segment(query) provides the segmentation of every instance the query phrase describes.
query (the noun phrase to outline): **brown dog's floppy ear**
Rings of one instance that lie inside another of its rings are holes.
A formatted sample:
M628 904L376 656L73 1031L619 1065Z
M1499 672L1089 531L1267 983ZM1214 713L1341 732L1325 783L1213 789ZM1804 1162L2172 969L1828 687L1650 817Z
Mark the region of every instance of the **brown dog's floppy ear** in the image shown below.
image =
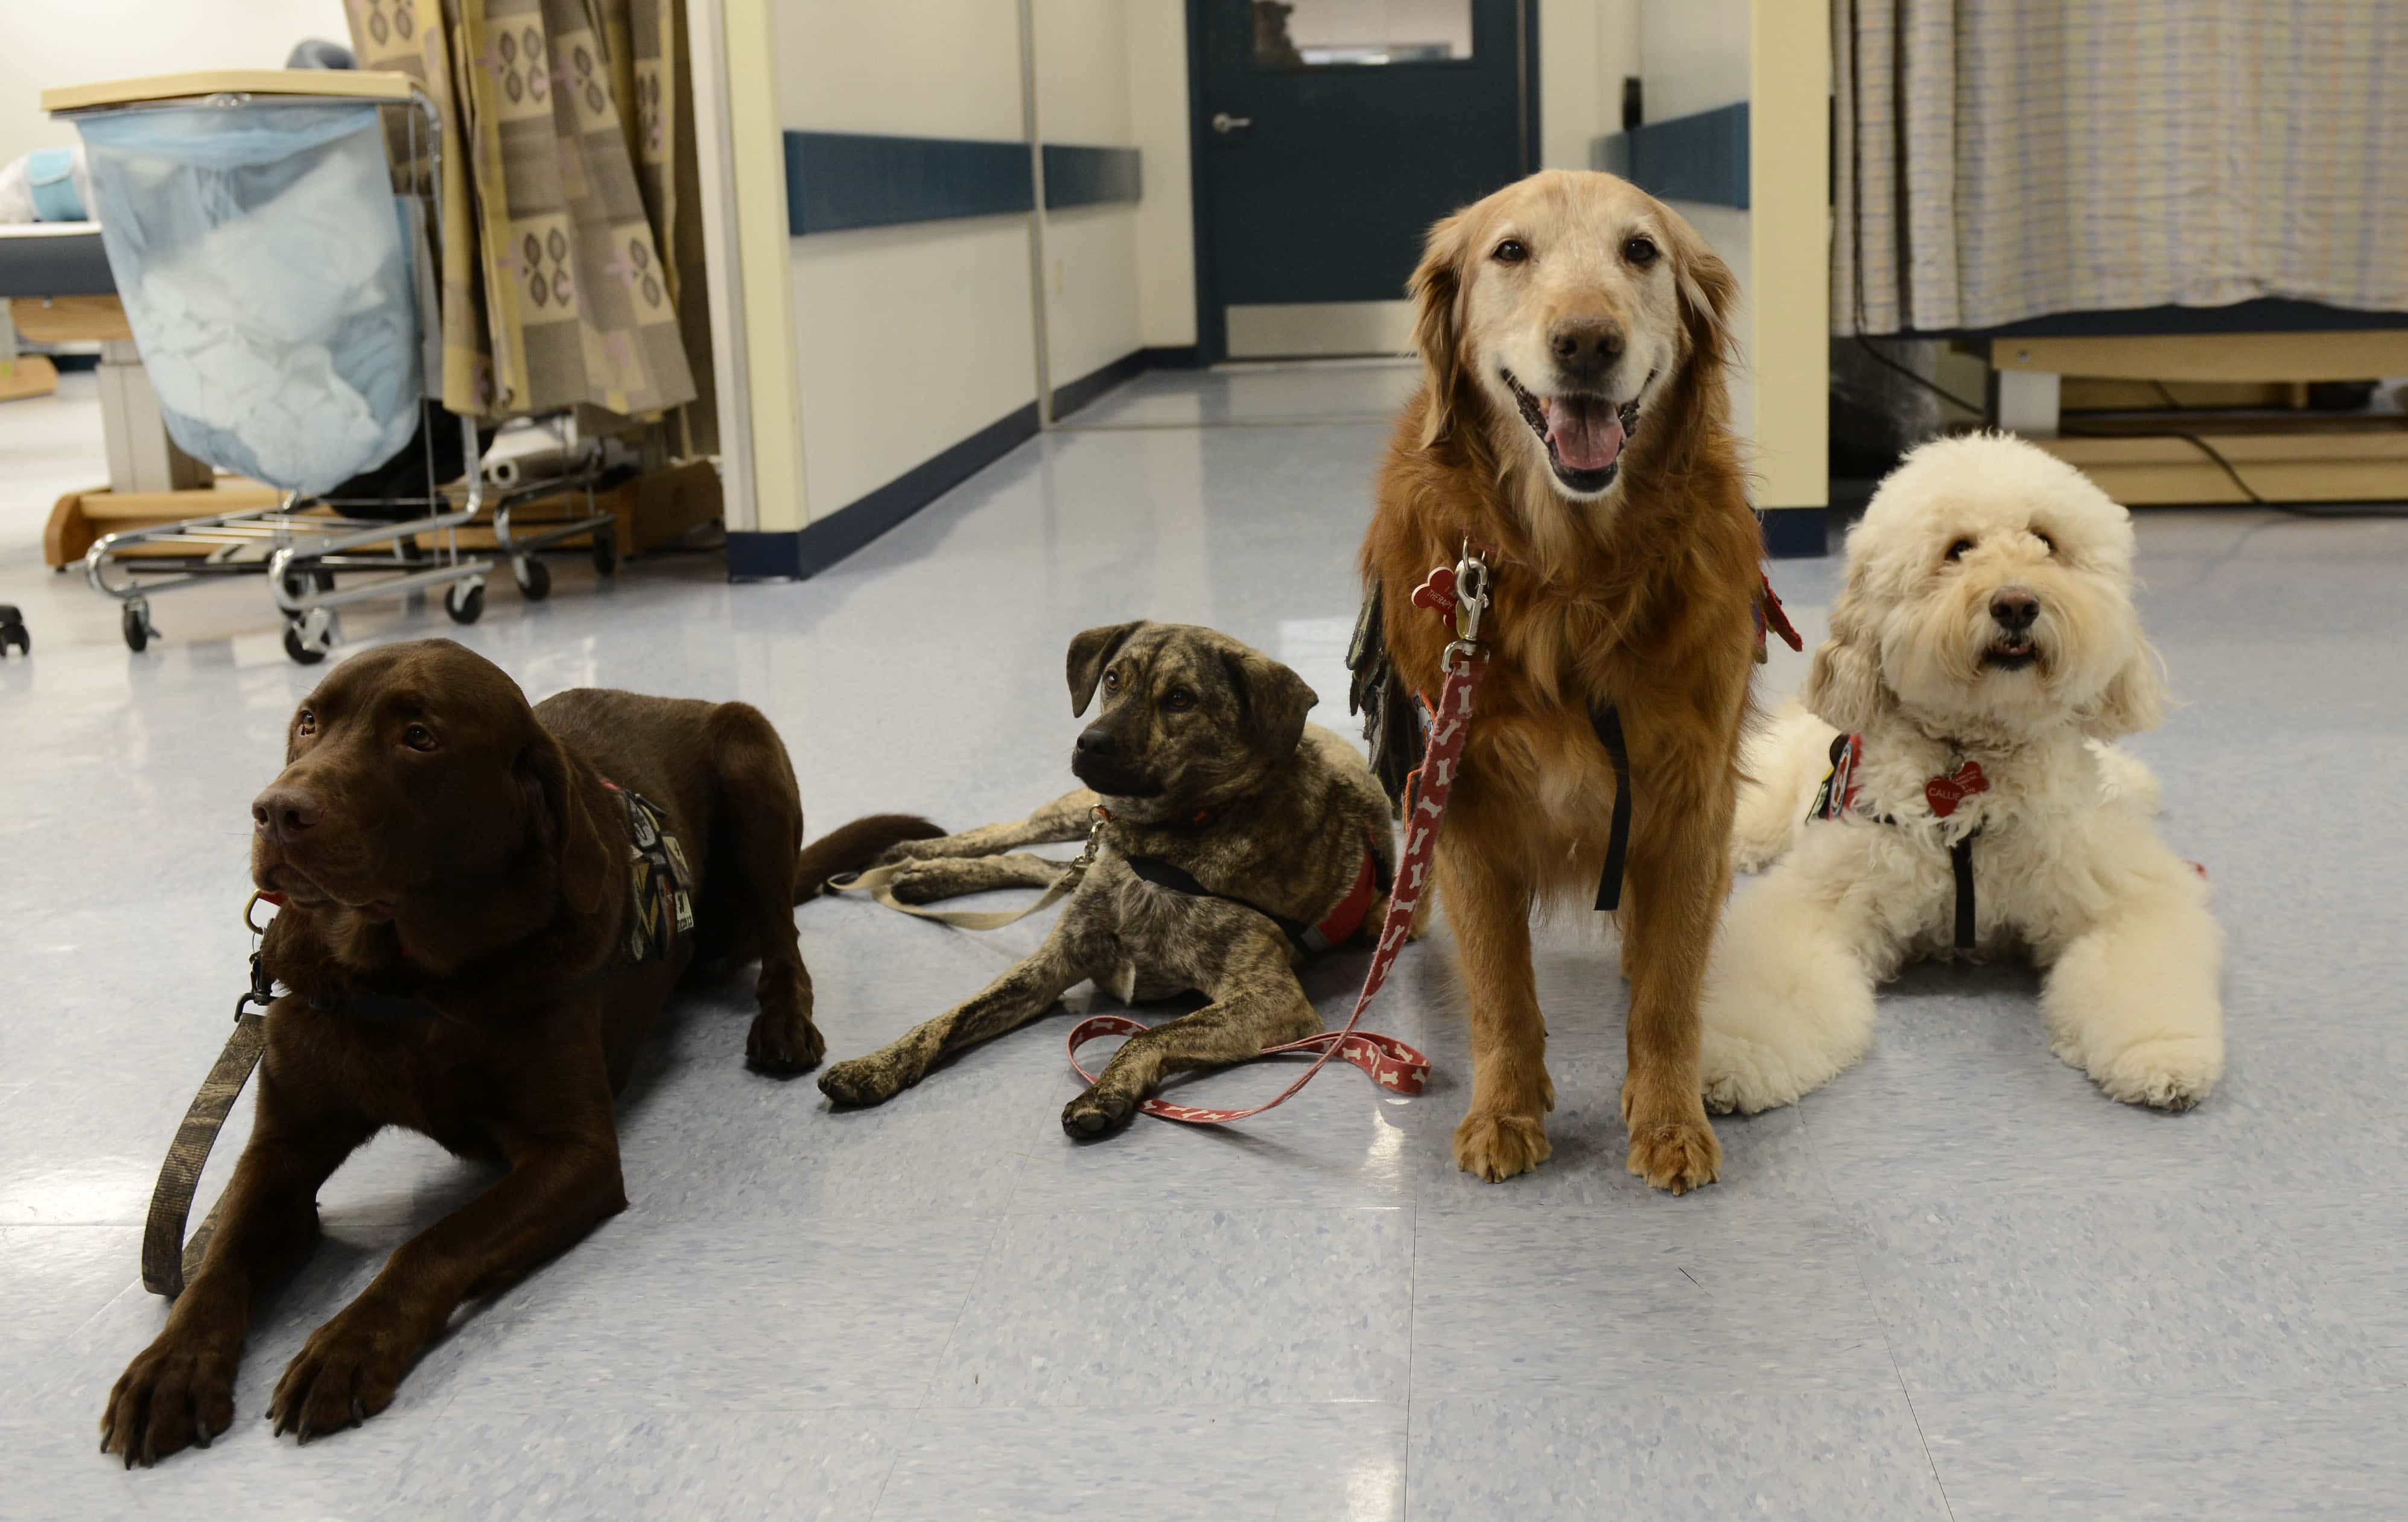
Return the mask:
M2164 661L2152 644L2135 631L2132 653L2107 685L2098 705L2082 725L2085 733L2092 738L2106 741L2153 729L2162 724L2169 696L2164 677Z
M1455 424L1454 401L1462 379L1457 310L1462 289L1462 264L1469 231L1468 209L1435 223L1427 235L1423 259L1409 280L1408 293L1416 304L1414 341L1425 368L1425 389L1420 447L1426 449L1446 437Z
M1142 620L1088 629L1075 636L1069 645L1068 658L1068 681L1073 705L1073 717L1083 716L1107 665L1127 639L1146 623Z
M1293 754L1301 739L1308 711L1318 703L1317 694L1291 668L1250 649L1226 649L1220 653L1238 702L1240 722L1267 756L1281 758Z
M1887 695L1880 671L1877 634L1872 627L1861 567L1855 570L1832 607L1829 636L1818 648L1799 696L1806 708L1838 729L1853 733L1866 730L1881 713Z
M1733 350L1733 325L1741 293L1735 277L1727 265L1686 220L1659 203L1659 211L1671 242L1675 274L1684 333L1694 355L1727 361Z
M615 827L596 819L583 799L577 777L560 742L547 734L528 744L519 765L531 797L536 839L540 845L555 854L561 895L574 912L587 915L597 912L613 876L610 842Z

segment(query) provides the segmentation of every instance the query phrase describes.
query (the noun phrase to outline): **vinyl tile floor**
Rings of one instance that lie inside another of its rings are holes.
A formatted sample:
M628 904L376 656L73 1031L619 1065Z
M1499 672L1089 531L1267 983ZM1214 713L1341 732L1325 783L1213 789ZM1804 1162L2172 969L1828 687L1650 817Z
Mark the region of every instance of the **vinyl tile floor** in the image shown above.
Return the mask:
M1384 1096L1341 1067L1278 1113L1221 1131L1140 1121L1104 1145L1067 1142L1054 1116L1075 1089L1056 1017L966 1056L879 1111L834 1113L811 1086L746 1072L742 984L697 990L665 1022L623 1104L629 1210L522 1285L463 1311L380 1417L300 1449L258 1420L280 1367L403 1240L471 1197L489 1176L408 1135L380 1138L322 1191L325 1241L252 1331L235 1430L214 1447L129 1474L93 1452L103 1394L165 1315L136 1281L139 1228L159 1156L222 1037L243 963L247 799L277 768L285 715L308 687L256 582L159 598L160 643L129 655L106 599L39 565L38 530L52 496L102 472L90 379L54 399L0 406L0 598L26 610L36 651L0 663L0 1515L327 1517L1986 1518L2408 1515L2407 981L2408 524L2226 510L2142 514L2143 612L2186 704L2135 746L2164 776L2169 835L2212 871L2229 940L2229 1077L2200 1111L2173 1117L2116 1106L2047 1053L2028 971L1926 968L1888 990L1874 1054L1799 1108L1722 1124L1724 1180L1684 1199L1652 1194L1625 1173L1616 1103L1626 994L1606 938L1577 914L1546 931L1537 965L1559 1093L1551 1163L1502 1186L1456 1173L1447 1143L1467 1095L1466 1038L1443 936L1408 951L1371 1024L1426 1046L1438 1066L1425 1097ZM540 606L497 582L481 624L455 629L435 606L368 605L346 614L347 647L435 633L464 639L538 695L581 683L752 701L787 736L815 828L872 810L915 809L958 826L1013 815L1069 786L1062 650L1077 629L1141 615L1217 625L1296 666L1339 727L1367 486L1408 371L1373 367L1145 376L807 584L731 587L710 555L639 559L605 582L570 556ZM1038 922L977 938L848 901L797 911L833 1054L860 1054L971 992L1039 937ZM1836 562L1773 567L1799 624L1818 636ZM1325 1017L1340 1020L1365 958L1350 952L1307 973ZM1256 1066L1192 1084L1204 1104L1265 1097L1284 1074ZM1804 663L1785 653L1762 674L1767 700L1796 685ZM248 1130L246 1107L219 1144L205 1200Z

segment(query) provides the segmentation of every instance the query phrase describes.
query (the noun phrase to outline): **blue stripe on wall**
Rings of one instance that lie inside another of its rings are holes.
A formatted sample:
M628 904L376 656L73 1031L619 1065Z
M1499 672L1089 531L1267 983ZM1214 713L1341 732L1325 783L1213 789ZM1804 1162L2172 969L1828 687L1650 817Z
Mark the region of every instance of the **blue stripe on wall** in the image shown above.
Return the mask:
M879 226L1025 212L1034 207L1033 179L1026 145L1018 141L968 140L793 131L784 134L791 235L800 236ZM1142 194L1141 155L1138 149L1048 144L1043 146L1048 209L1138 201Z
M1141 154L1138 149L1085 147L1048 143L1042 149L1047 209L1140 201L1142 193Z
M1597 140L1592 151L1592 166L1622 175L1658 197L1745 208L1750 206L1749 106L1743 102L1641 127Z
M964 140L788 131L784 136L791 234L800 236L877 226L1030 211L1035 204L1032 168L1025 142Z

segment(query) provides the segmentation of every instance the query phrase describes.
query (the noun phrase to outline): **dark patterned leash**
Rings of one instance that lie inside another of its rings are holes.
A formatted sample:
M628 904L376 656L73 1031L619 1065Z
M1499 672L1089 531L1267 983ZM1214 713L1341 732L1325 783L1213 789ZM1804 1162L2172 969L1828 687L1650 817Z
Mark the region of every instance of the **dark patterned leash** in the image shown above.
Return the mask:
M274 996L256 940L262 929L252 919L253 909L266 896L254 892L246 903L243 918L255 939L250 960L251 986L236 1000L234 1029L191 1104L162 1165L147 1216L141 1257L141 1277L147 1291L173 1299L179 1295L188 1277L197 1270L219 1220L216 1206L187 1242L184 1233L190 1209L208 1159L234 1104L261 1058L266 1038L265 1012Z
M1427 879L1439 830L1455 781L1485 661L1478 639L1481 612L1490 605L1490 574L1484 553L1469 547L1455 568L1440 567L1414 596L1414 604L1455 617L1457 638L1444 652L1444 682L1433 712L1423 761L1409 790L1406 843L1373 959L1345 1027L1267 1049L1261 1055L1317 1053L1314 1062L1285 1089L1264 1104L1240 1110L1192 1107L1150 1097L1140 1105L1143 1113L1190 1124L1225 1124L1265 1113L1295 1096L1335 1056L1362 1068L1387 1091L1409 1095L1421 1093L1430 1067L1426 1057L1402 1041L1356 1028L1383 985L1407 939ZM1081 1022L1068 1037L1071 1066L1090 1084L1096 1080L1076 1058L1080 1046L1103 1035L1142 1036L1149 1027L1121 1015L1097 1015Z

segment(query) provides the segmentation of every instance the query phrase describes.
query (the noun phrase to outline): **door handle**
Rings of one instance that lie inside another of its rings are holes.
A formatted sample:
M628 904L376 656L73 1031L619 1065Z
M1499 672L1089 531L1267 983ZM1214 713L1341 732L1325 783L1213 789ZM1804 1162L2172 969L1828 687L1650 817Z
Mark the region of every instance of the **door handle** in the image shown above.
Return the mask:
M1233 116L1226 112L1216 112L1210 121L1211 127L1217 134L1226 136L1251 127L1253 123L1251 118Z

